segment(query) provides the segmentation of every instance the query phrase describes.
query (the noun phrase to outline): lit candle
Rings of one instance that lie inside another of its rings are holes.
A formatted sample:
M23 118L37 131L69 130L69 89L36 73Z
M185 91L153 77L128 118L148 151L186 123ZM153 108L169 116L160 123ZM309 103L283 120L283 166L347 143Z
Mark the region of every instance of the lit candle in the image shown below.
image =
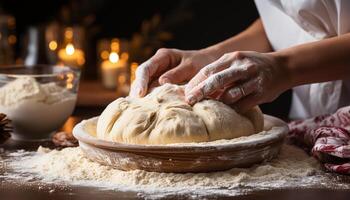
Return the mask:
M69 43L68 43L65 48L66 49L60 49L58 53L58 56L62 62L66 65L75 67L79 67L83 65L85 62L84 53L82 50L78 49L75 48L73 44Z
M115 52L111 52L109 55L109 58L101 63L102 77L103 85L107 88L113 89L116 88L118 80L118 77L125 71L127 64L127 60L123 59L119 59L119 55Z

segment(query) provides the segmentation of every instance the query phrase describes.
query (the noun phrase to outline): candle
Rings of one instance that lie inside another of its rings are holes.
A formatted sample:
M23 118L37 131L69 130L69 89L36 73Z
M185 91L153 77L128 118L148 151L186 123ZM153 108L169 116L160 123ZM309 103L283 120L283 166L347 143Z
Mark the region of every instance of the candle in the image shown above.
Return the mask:
M103 84L106 88L112 89L116 88L118 80L118 78L125 70L127 65L127 61L123 59L119 59L119 55L115 52L111 52L109 55L109 58L101 63L102 76L102 80Z
M69 43L68 43L65 48L66 49L60 49L58 53L58 56L62 62L66 65L75 67L79 67L83 65L85 63L84 52L80 49L76 49L73 44Z

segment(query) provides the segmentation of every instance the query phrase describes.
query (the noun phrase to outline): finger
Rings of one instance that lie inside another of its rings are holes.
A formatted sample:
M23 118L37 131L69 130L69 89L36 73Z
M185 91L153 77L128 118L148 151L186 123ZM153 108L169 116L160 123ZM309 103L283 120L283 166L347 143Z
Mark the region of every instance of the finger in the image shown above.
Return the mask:
M206 97L208 97L212 94L225 88L240 80L244 80L249 77L256 73L256 67L254 67L254 64L250 63L246 60L239 62L235 62L228 68L211 76L204 81L193 89L193 90L189 92L188 97L188 102L191 104L197 102ZM232 91L235 92L237 91Z
M185 89L185 93L186 95L202 82L206 79L211 75L217 72L229 67L231 62L229 59L226 58L229 56L222 56L222 57L208 65L201 69L189 82L186 86Z
M133 83L130 93L131 96L144 96L147 92L148 87L149 83L155 75L160 73L161 72L166 70L172 63L176 63L177 61L175 56L174 55L174 50L168 49L161 49L157 51L157 52L153 57L139 66L136 71L136 77Z
M256 93L252 93L242 98L235 103L231 105L236 111L240 113L244 113L248 111L250 109L259 104L260 100L260 98Z
M192 77L194 76L195 72L193 68L190 63L186 62L182 62L184 63L181 63L176 67L166 72L162 75L161 75L159 79L159 83L162 85L166 83L179 84L183 83L187 81Z
M135 79L132 84L130 92L130 96L136 97L140 97L145 95L147 91L148 87L148 84L150 80L150 76L149 69L153 67L153 68L157 68L158 67L157 64L152 64L149 60L139 66L136 71L135 75L136 75Z
M222 95L220 100L224 102L226 104L232 104L234 103L245 96L257 91L260 86L261 82L261 78L260 77L256 77L243 83L237 86L227 89Z

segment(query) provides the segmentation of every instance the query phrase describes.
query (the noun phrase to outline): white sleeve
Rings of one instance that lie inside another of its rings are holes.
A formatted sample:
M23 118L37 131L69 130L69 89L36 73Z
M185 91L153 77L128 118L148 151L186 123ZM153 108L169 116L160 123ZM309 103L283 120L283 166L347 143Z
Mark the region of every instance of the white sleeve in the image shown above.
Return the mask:
M300 27L317 39L321 39L335 36L344 34L350 32L350 0L300 0L296 1L284 0L269 0L273 5L280 10L291 17Z
M337 35L341 35L343 34L350 33L350 1L348 0L334 0L335 10L334 14L332 16ZM324 1L327 5L327 3L331 3L334 1L329 1L326 0Z

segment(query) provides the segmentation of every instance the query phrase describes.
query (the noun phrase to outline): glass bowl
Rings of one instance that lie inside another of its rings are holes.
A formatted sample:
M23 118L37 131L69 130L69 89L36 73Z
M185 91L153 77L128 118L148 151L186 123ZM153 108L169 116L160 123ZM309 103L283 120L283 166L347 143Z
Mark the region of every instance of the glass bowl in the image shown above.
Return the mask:
M18 66L4 67L0 68L0 113L5 113L12 122L13 130L13 138L18 140L32 140L45 139L49 138L51 134L62 126L67 119L72 113L75 107L80 76L80 72L75 69L70 68L66 66L36 65L34 66Z

